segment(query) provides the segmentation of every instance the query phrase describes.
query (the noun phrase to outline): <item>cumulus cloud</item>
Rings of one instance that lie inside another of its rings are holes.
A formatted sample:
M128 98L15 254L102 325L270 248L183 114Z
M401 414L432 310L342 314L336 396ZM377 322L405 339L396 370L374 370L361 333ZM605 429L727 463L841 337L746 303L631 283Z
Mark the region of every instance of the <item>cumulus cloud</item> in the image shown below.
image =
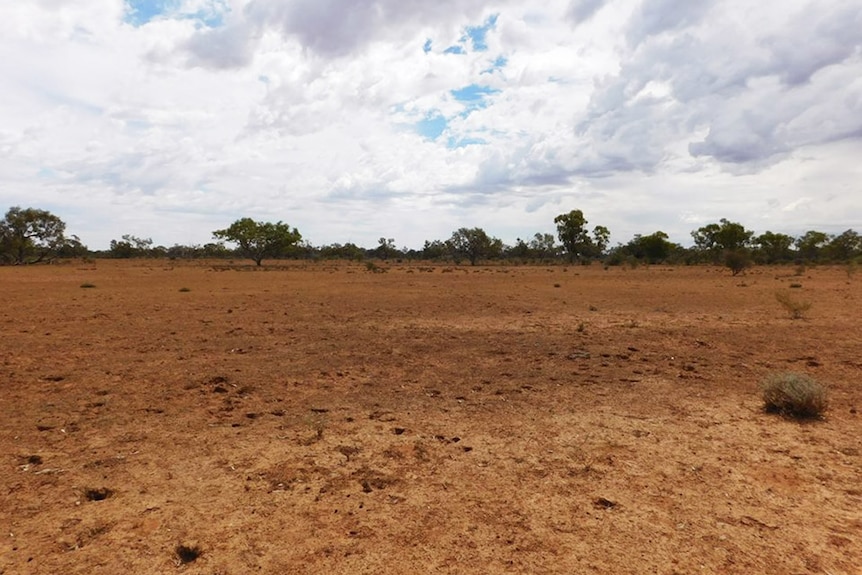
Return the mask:
M661 229L685 243L692 228L722 217L745 221L755 213L769 229L793 231L808 214L839 228L860 227L857 159L862 149L862 6L852 0L747 3L741 0L553 0L540 4L514 0L421 1L417 0L176 0L134 5L115 0L41 1L0 5L0 50L15 57L0 60L4 82L0 108L0 204L38 204L75 215L76 233L97 248L125 233L155 237L157 243L209 241L210 232L241 216L289 220L312 242L373 242L382 235L412 246L448 235L454 227L480 225L508 241L551 229L555 214L580 207L592 222L610 226L616 240Z
M605 4L605 0L572 0L567 11L567 15L574 23L578 24L588 20Z

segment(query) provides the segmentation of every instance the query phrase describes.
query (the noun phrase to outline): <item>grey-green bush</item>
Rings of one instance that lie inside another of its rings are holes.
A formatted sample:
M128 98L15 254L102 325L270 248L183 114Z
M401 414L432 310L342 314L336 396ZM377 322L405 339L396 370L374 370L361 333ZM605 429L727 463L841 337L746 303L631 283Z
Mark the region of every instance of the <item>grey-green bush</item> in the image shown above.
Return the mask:
M807 375L795 373L782 373L769 376L761 384L761 388L765 411L772 413L778 413L785 416L801 419L820 418L828 407L827 390L819 383Z

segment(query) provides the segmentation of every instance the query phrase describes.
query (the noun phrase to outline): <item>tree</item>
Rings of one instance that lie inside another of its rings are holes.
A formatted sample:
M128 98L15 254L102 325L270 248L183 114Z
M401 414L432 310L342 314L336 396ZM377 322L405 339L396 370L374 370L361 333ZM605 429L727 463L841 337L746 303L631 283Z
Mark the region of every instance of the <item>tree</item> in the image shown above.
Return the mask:
M599 225L594 228L593 233L593 255L598 258L602 257L606 250L610 239L610 231L604 226Z
M128 234L124 234L120 240L111 240L109 251L112 257L117 258L145 257L151 253L153 241L151 238L141 238Z
M862 237L852 229L849 229L844 232L832 238L827 248L830 256L833 260L846 262L850 261L862 252Z
M792 259L791 248L794 240L791 236L784 234L768 231L754 238L753 243L757 246L757 250L760 257L759 259L768 264L777 263L784 261L788 261Z
M394 238L390 238L380 237L378 241L378 247L374 251L379 258L383 260L387 260L398 252L397 251Z
M250 218L243 218L236 221L228 228L214 231L213 236L217 239L238 244L240 252L254 261L258 266L262 265L262 260L266 257L278 257L284 255L287 250L301 240L301 233L295 228L291 228L286 224L280 221L276 223L264 222L257 222Z
M807 232L802 236L796 239L795 244L801 258L807 261L813 262L819 260L822 250L830 242L830 237L825 233L812 230Z
M348 243L343 245L336 243L320 247L320 256L327 259L341 259L357 261L362 261L365 257L365 250L349 241Z
M64 235L65 229L65 223L58 217L45 210L31 208L23 209L19 207L12 207L7 212L4 220L0 222L0 257L6 261L16 264L38 263L55 254L67 244L67 240Z
M487 259L501 256L503 249L503 244L500 239L489 237L485 231L480 228L461 228L452 234L449 243L456 258L460 256L466 257L470 261L471 265L475 265L480 259Z
M722 217L719 224L710 224L691 232L696 248L704 254L710 257L714 263L718 263L721 259L722 254L747 250L751 243L753 232L745 229L742 224L731 222Z
M557 251L555 235L548 233L535 233L529 243L520 238L516 239L515 245L506 250L506 257L516 258L522 260L535 260L544 261L555 257Z
M669 236L664 231L657 231L652 234L646 236L636 235L625 247L627 252L632 256L639 260L645 260L650 264L654 264L666 261L677 246L668 240Z
M588 223L581 210L572 210L571 212L559 215L553 220L557 227L557 233L560 241L567 253L571 262L575 262L578 259L585 257L589 250L591 242L585 226Z
M592 258L601 257L606 251L610 237L610 231L604 226L597 226L593 229L591 238L586 226L588 222L585 218L581 210L573 210L568 213L559 215L553 220L557 227L558 237L571 262L580 261L585 264Z
M422 258L426 260L438 260L442 259L447 255L448 251L447 243L440 240L432 240L434 241L425 240L422 251Z

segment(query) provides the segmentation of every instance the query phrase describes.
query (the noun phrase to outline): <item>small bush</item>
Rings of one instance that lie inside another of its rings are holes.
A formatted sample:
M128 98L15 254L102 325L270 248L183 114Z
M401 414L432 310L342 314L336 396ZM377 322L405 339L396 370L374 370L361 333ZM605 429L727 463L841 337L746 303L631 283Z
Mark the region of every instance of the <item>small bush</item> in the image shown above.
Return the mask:
M91 289L89 288L94 288L96 287L95 284L89 283L90 282L85 282L80 285L80 288Z
M800 300L794 299L789 292L780 291L775 294L776 299L779 303L789 314L792 319L799 319L803 318L805 313L810 309L812 305L810 301Z
M187 287L183 287L179 289L179 293L180 292L186 293L191 291L191 289Z
M814 418L821 418L828 405L826 390L822 385L806 375L793 373L784 373L770 376L761 383L761 388L765 411L799 419Z
M733 276L739 275L739 274L744 272L751 264L751 260L749 254L746 250L736 250L734 251L728 251L725 255L724 262L725 260L725 266L731 270Z

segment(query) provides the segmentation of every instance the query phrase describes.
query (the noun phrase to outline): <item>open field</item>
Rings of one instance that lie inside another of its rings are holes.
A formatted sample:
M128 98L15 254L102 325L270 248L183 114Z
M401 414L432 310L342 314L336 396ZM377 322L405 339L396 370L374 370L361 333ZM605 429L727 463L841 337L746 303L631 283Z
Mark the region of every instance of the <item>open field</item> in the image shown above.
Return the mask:
M862 559L862 276L850 277L843 268L816 268L794 276L794 268L755 268L739 278L719 268L457 267L390 264L388 273L369 273L362 265L341 263L278 264L267 271L164 261L100 262L0 269L0 444L0 574L194 573L199 574L634 573L861 574ZM763 413L757 383L770 373L804 372L829 386L831 406L824 421L801 423ZM774 295L794 283L793 296L813 303L804 320L791 320Z

